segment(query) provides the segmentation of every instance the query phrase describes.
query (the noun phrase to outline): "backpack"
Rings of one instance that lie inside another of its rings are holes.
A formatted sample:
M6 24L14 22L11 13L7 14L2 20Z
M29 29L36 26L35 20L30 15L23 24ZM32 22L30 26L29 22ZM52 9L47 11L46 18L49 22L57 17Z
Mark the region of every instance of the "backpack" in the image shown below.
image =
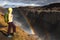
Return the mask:
M4 18L5 22L8 23L8 13L5 13Z

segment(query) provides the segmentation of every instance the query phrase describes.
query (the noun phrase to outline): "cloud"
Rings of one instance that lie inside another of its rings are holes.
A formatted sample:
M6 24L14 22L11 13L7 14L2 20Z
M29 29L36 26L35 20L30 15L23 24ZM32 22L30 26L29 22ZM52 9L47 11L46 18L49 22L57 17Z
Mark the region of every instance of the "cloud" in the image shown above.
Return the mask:
M4 1L0 1L0 7L9 8L7 7L11 7L15 8L13 7L25 6L40 6L38 4L30 3L31 4L22 2L16 2Z
M55 3L53 2L57 3L55 2L60 2L60 0L17 0L19 1L15 0L0 0L0 6L6 8L11 7L15 8L13 7L25 6L42 6L47 5L51 3Z

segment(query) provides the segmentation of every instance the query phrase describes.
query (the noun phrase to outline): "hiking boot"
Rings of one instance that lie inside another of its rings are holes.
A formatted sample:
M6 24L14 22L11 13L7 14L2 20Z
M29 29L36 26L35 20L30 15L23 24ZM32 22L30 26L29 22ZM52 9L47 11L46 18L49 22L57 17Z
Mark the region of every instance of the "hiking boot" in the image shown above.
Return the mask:
M15 33L11 33L12 36L15 36L17 34Z
M9 38L13 37L11 36L13 35L8 35Z

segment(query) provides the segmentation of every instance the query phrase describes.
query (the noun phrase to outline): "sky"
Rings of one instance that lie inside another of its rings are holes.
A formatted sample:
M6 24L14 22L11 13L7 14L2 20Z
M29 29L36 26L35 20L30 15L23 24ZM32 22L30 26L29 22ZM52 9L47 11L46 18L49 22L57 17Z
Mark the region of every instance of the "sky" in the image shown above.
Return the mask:
M11 7L15 8L13 7L25 6L42 6L47 5L51 3L55 3L59 2L60 4L60 0L0 0L0 6L4 7L5 8Z

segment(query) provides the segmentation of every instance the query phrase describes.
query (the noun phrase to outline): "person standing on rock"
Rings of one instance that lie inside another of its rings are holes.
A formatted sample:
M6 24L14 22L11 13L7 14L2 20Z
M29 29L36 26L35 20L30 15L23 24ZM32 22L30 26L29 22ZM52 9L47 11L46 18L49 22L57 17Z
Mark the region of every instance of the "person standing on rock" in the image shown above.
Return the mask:
M13 9L12 8L8 8L8 13L5 14L5 20L8 24L8 33L7 31L8 37L12 37L12 35L11 34L15 35L16 33L16 27L13 22L13 14L12 13ZM11 28L12 30L13 28L13 33L11 33Z

